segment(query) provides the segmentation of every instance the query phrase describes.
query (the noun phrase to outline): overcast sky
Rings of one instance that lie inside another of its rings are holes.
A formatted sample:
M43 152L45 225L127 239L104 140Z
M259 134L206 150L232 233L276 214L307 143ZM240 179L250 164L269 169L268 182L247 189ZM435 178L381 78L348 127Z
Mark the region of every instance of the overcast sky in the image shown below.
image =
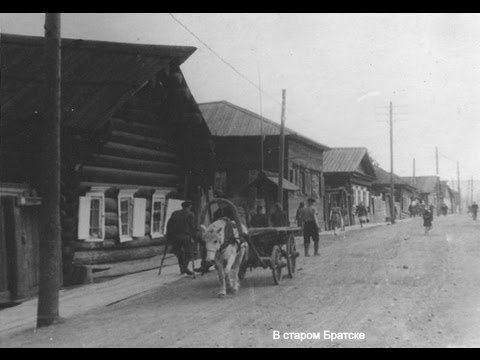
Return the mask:
M173 14L184 24L226 60L256 84L261 79L262 89L271 96L262 95L262 114L274 121L280 122L281 89L287 89L286 125L319 142L332 147L365 146L383 168L390 171L388 119L388 104L392 100L394 109L394 170L398 175L412 176L412 159L416 158L416 175L435 175L435 146L440 147L440 176L446 180L456 179L456 160L460 160L461 178L480 177L479 155L480 148L480 14ZM260 96L257 90L218 59L167 14L62 14L62 37L152 44L189 45L199 48L181 67L197 102L225 100L260 113ZM0 28L3 32L34 35L43 35L44 14L0 14Z

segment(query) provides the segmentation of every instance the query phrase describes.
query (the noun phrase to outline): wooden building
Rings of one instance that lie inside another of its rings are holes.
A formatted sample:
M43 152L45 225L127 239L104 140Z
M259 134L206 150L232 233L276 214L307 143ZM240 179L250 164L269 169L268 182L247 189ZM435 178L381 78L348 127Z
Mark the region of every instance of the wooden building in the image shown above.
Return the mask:
M409 207L412 202L418 198L417 189L399 176L393 173L394 181L394 196L395 206L397 213L396 217L401 219L409 216ZM385 214L385 218L390 218L390 173L378 166L374 165L376 177L372 185L373 191L375 196L379 196L385 204L386 213Z
M101 264L147 258L160 253L164 240L164 227L167 205L169 198L198 200L210 185L211 174L212 146L210 133L180 69L180 65L196 50L192 47L145 45L66 39L62 39L62 69L61 208L64 278L65 282L75 281L74 265L83 266L98 265L94 272L108 267ZM42 171L40 158L41 144L43 77L43 38L1 34L1 65L0 182L14 184L19 188L38 189L38 174ZM2 217L3 243L19 241L4 234L36 232L35 228L8 229L14 224Z
M328 219L328 215L333 204L335 203L347 210L347 215L345 219L347 226L357 223L355 219L355 214L356 206L362 202L368 208L370 215L374 215L375 209L372 194L372 185L375 178L375 171L373 165L366 148L334 148L329 150L324 153L324 170L326 201L326 206L325 221L330 230L330 225Z
M418 189L419 198L423 201L422 202L428 205L433 205L439 212L441 202L440 183L440 178L437 176L417 176L415 177L402 177L405 181L413 186Z
M247 211L253 210L256 203L264 203L268 214L272 206L276 202L278 187L280 125L253 112L226 101L213 102L200 104L200 108L212 134L215 144L215 166L214 191L217 196L224 196L242 202ZM324 217L323 202L324 198L323 169L323 152L329 148L288 128L285 128L285 153L283 189L284 193L284 209L288 214L291 225L295 225L295 214L300 202L304 202L311 197L316 199L321 221ZM266 190L259 191L259 187L251 185L260 184L257 180L261 167L261 140L264 135L263 155L264 165L264 172L260 180Z

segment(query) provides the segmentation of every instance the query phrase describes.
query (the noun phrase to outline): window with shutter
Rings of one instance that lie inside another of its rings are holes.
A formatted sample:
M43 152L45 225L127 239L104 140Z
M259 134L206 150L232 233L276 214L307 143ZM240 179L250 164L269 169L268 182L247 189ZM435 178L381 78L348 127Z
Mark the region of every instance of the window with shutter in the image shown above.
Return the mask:
M159 237L163 235L163 223L165 218L166 202L166 194L171 190L164 191L166 190L156 190L152 196L151 221L151 234L152 238L155 237Z
M133 228L132 233L134 237L141 237L145 236L145 232L146 210L146 198L133 198Z
M103 241L105 234L105 220L104 197L104 193L88 193L84 196L79 198L78 227L78 239L89 241Z
M138 189L128 189L130 190L121 189L118 195L118 216L119 224L118 226L120 243L121 242L132 240L133 234L133 228L134 206L134 194Z

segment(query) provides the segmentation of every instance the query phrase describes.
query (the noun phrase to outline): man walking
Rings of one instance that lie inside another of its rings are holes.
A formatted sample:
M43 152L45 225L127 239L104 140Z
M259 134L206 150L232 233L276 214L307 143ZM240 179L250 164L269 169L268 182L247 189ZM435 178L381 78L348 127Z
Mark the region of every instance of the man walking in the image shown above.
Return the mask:
M314 243L314 256L319 256L318 250L319 248L319 225L317 213L317 209L315 207L315 200L312 198L308 198L308 207L303 211L304 225L303 230L304 242L305 256L308 257L309 255L310 238L312 238Z
M359 221L362 228L363 228L363 224L367 222L367 210L362 201L357 207L356 212L357 216L359 217Z
M478 204L477 206L476 202L473 202L472 206L471 204L472 216L473 220L477 220Z
M191 210L192 206L192 202L186 201L182 203L182 209L173 212L167 224L167 241L173 245L173 249L178 261L181 273L182 274L193 275L193 272L189 270L187 266L192 257L192 252L193 238L195 235L194 214Z
M429 210L429 208L425 208L425 211L423 212L423 216L425 231L425 235L427 235L429 231L430 231L432 227L433 215L432 211Z

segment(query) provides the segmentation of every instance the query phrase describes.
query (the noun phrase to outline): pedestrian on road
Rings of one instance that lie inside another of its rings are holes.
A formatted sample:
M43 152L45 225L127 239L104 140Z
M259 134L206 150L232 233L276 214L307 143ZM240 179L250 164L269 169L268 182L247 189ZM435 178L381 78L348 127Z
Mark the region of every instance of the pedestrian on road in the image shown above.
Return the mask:
M356 213L359 218L360 224L363 229L363 224L367 222L367 210L362 201L357 207L356 212Z
M273 227L284 227L288 225L288 222L287 217L280 204L281 203L275 203L274 208L270 216L270 221Z
M310 238L312 238L314 245L314 256L319 256L318 249L319 251L319 229L318 212L315 206L315 199L311 198L307 199L308 207L303 211L304 217L304 224L303 228L304 244L305 256L309 257Z
M431 209L426 208L423 213L423 217L425 230L425 235L429 234L428 233L431 229L432 228L433 214L430 210Z
M192 202L188 201L182 202L182 209L173 212L167 224L167 239L168 243L173 245L173 249L178 261L181 273L182 274L193 275L193 272L189 270L187 266L192 257L193 238L195 235L194 214L191 210L192 206Z
M334 235L337 235L336 230L336 228L341 228L342 226L342 215L341 208L337 206L338 205L334 202L331 209L330 214L330 218L331 226L333 229Z
M478 206L476 203L477 202L473 202L472 206L471 204L472 216L473 220L475 220L476 222L477 218Z
M297 207L296 216L297 226L302 228L303 230L304 220L304 212L305 206L304 202L300 202L298 209Z

